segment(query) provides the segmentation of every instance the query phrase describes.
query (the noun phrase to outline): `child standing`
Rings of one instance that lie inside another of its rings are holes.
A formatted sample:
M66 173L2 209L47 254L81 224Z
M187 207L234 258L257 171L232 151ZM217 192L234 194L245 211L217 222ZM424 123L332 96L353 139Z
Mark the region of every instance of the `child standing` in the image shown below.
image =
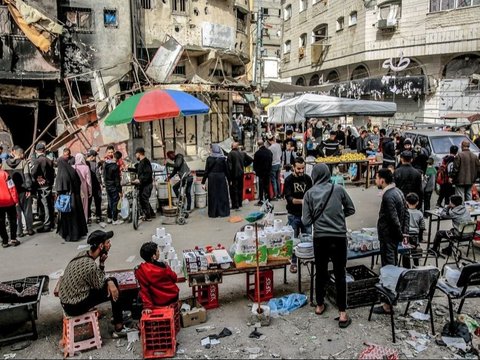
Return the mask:
M414 254L419 251L417 251L419 244L423 238L423 233L425 229L425 223L423 213L419 210L417 208L419 202L419 198L417 194L413 193L409 193L406 197L406 201L408 206L409 218L409 244L412 246L411 253ZM402 266L406 268L411 268L410 259L407 257L403 257L403 262ZM417 266L419 265L419 259L414 257L414 265ZM421 253L421 249L419 249Z
M427 161L427 166L425 174L426 182L425 181L424 196L424 212L431 209L430 208L430 203L432 195L433 192L435 188L437 171L433 165L434 163L434 159L430 157Z

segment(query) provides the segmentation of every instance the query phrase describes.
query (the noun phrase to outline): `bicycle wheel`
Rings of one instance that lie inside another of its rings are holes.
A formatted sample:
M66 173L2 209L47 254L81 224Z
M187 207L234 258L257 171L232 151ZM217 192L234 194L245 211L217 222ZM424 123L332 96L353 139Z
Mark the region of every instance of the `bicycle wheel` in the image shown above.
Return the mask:
M138 203L138 199L136 198L134 198L132 204L132 217L133 227L136 231L138 229L139 221Z

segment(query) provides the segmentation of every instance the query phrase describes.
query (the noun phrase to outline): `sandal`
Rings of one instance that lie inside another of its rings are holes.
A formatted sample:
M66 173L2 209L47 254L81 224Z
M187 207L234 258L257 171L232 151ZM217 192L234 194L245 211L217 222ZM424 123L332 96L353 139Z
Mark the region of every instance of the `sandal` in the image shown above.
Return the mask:
M290 273L294 274L297 273L297 265L293 264L291 264L289 269Z
M13 239L11 240L10 240L8 244L11 246L17 247L16 246L20 245L20 241L16 240L18 239Z
M347 316L347 319L344 321L340 321L339 319L338 323L340 328L347 328L352 322L351 318Z
M321 311L317 311L317 309L315 309L315 314L317 315L321 315L325 313L327 309L327 305L325 302L323 305L323 310ZM317 307L319 306L318 304Z
M382 315L390 315L391 313L391 311L386 311L383 306L376 306L378 307L374 307L372 313Z

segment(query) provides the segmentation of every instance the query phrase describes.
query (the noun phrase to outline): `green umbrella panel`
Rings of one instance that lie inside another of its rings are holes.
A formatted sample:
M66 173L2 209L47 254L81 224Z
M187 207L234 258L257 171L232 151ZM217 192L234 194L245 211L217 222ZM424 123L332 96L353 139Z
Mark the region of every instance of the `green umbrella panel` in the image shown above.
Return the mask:
M130 123L133 119L133 116L135 112L137 105L144 94L145 93L139 93L132 96L122 102L109 114L105 120L105 125L112 126Z

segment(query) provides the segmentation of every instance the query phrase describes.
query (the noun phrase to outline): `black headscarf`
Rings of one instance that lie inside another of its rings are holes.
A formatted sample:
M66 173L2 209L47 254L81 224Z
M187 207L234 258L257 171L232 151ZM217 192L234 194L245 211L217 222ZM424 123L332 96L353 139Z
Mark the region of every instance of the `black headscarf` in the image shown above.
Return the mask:
M58 169L56 179L56 192L69 192L80 193L80 180L78 175L75 170L68 162L69 161L62 157L57 161Z

